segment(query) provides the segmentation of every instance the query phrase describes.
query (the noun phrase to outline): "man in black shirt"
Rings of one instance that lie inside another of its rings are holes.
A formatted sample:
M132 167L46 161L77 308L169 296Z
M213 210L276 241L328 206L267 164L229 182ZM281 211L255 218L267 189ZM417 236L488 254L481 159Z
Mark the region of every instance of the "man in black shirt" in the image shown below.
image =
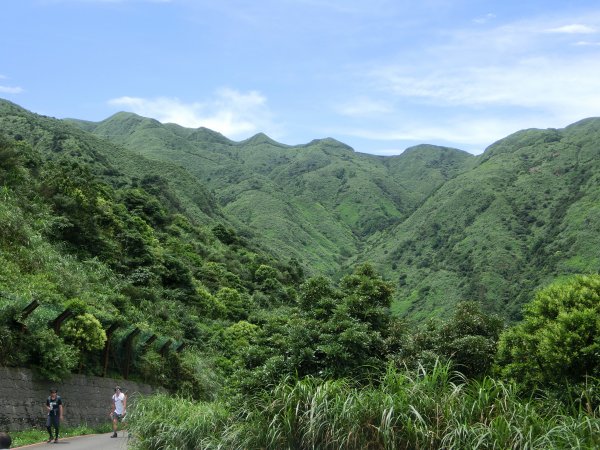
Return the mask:
M57 390L53 388L50 391L50 395L46 401L46 407L48 411L48 415L46 423L46 427L49 435L48 443L52 442L52 426L55 430L54 443L58 442L59 430L59 426L63 416L63 410L62 401L61 397L57 395Z

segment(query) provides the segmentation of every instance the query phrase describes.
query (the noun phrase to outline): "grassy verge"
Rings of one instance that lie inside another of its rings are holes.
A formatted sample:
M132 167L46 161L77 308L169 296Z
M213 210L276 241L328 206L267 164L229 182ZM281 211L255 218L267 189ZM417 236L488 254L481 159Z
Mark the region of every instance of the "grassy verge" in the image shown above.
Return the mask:
M309 377L301 380L289 380L268 393L258 395L239 408L217 403L195 403L180 398L162 395L139 399L130 413L130 431L136 435L135 450L159 450L167 447L174 450L201 449L245 449L290 450L294 449L347 450L381 449L400 450L419 449L423 450L452 449L460 450L525 449L570 449L590 450L600 448L600 410L587 411L559 403L543 396L520 398L514 385L489 378L470 382L450 370L449 366L437 365L432 370L404 371L391 370L377 383L359 388L350 380L325 381Z
M14 448L36 443L45 442L48 438L48 432L44 429L35 428L27 430L11 432L10 433L12 440L12 447ZM112 430L111 425L107 423L105 425L94 427L83 425L76 427L69 427L61 428L60 431L59 439L63 439L69 437L108 432Z

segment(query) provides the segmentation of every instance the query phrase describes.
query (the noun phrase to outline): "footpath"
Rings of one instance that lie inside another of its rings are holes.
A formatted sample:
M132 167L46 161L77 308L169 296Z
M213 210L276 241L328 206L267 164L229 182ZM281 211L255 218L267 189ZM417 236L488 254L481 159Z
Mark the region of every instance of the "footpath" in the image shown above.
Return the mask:
M61 439L56 443L41 443L18 447L13 447L20 449L38 449L88 450L126 450L128 441L129 440L127 431L118 431L118 438L111 438L112 433L72 437Z

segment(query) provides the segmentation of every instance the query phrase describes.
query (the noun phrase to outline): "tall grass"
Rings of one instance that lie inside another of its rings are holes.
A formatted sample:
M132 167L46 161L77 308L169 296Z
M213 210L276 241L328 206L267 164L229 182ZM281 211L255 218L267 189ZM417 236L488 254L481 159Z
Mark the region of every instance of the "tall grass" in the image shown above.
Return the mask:
M448 365L438 364L429 371L422 368L412 372L389 369L379 384L360 389L347 380L324 381L312 378L280 384L270 395L257 395L246 408L229 414L222 404L197 404L162 396L140 402L134 414L134 432L138 438L138 449L197 449L208 448L245 449L317 449L321 450L356 449L588 449L600 448L600 411L579 411L570 416L567 408L547 398L519 399L515 386L489 378L468 382L452 371Z
M128 410L128 430L133 437L131 447L135 449L154 450L164 449L177 450L194 450L219 448L220 435L223 431L228 415L226 409L216 402L210 403L198 403L161 393L153 396L137 398L135 405Z

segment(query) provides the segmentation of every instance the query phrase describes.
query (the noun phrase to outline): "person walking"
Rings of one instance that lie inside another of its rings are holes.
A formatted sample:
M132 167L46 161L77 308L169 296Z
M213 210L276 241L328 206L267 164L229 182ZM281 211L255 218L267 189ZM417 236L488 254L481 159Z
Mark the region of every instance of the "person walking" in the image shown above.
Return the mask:
M109 415L112 419L113 429L113 433L110 438L116 438L117 436L118 422L122 420L126 412L126 407L127 397L121 390L120 386L115 386L114 393L111 399L111 410Z
M9 434L4 432L0 432L0 449L10 449L11 443L12 443L12 439Z
M54 426L54 443L58 442L59 436L59 432L60 422L63 417L63 406L61 397L57 395L57 390L53 387L50 391L50 395L46 401L46 407L48 411L46 426L49 436L48 443L52 442L52 429Z

